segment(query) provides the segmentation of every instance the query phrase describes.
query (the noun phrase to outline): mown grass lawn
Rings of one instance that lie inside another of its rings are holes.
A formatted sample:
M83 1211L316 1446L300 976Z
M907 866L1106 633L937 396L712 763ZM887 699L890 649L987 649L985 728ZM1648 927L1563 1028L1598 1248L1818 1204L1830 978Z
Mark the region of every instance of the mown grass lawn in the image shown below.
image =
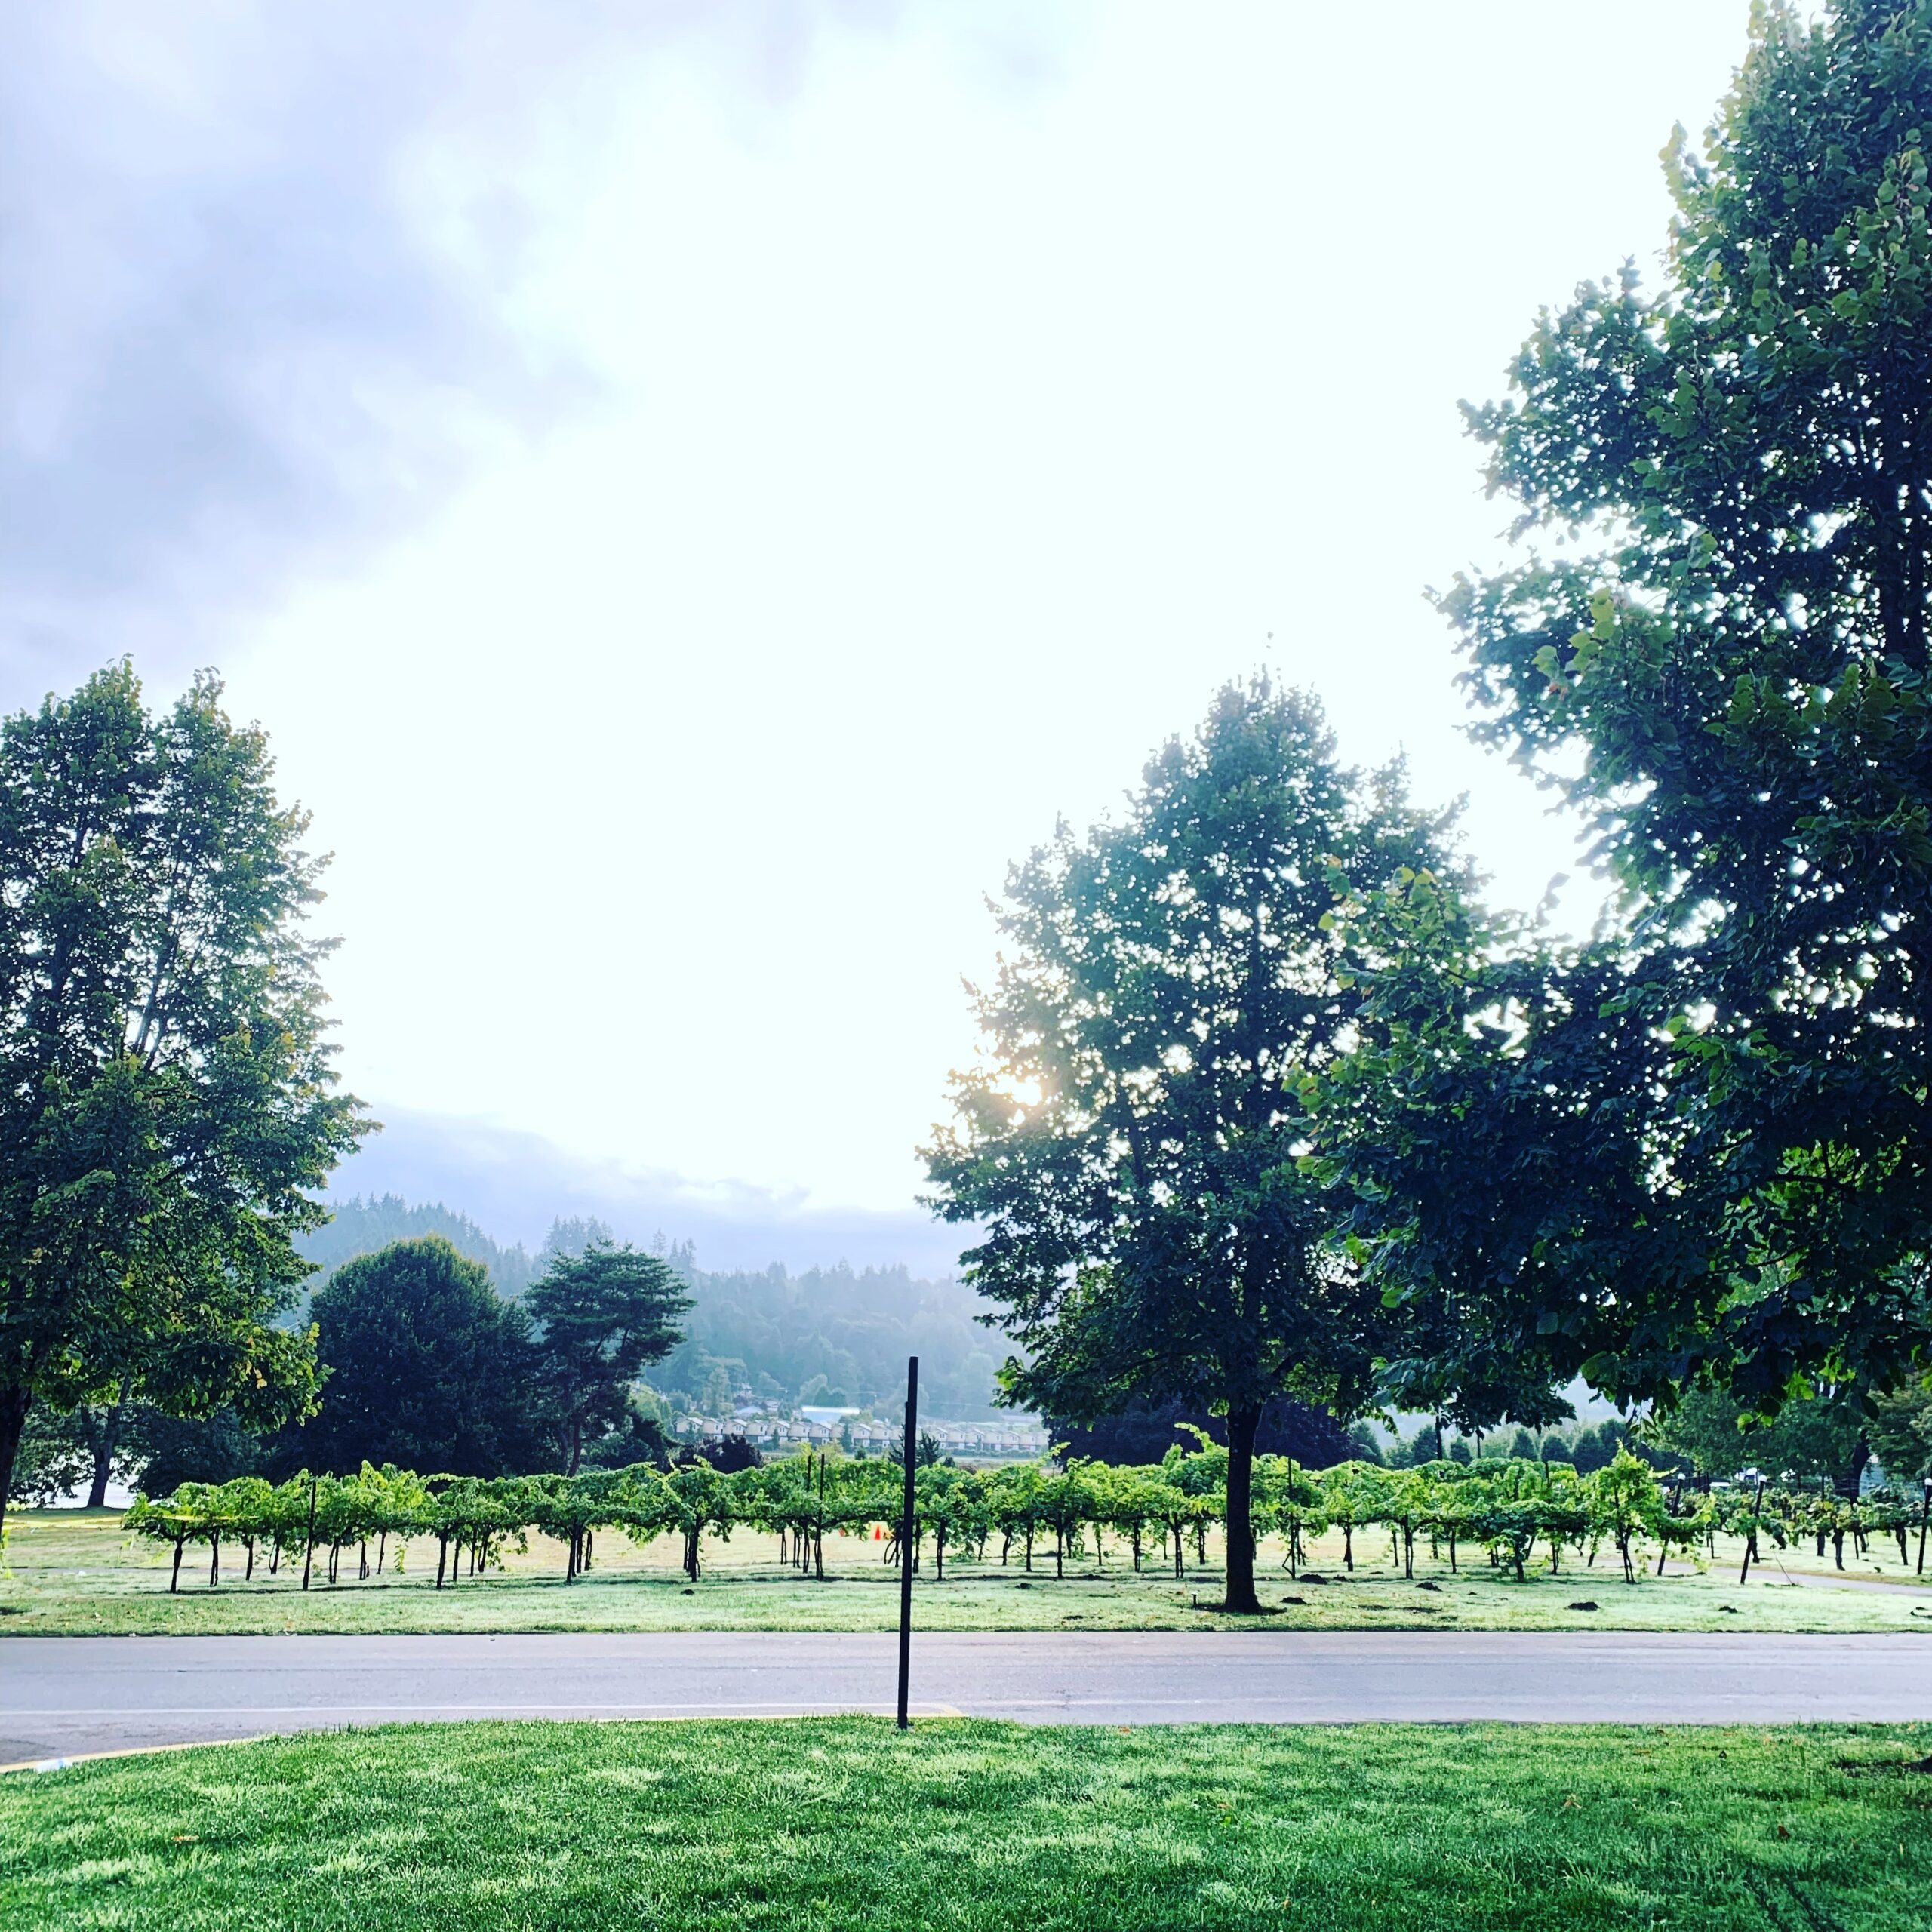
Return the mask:
M600 1537L592 1572L566 1585L562 1547L537 1536L500 1571L435 1592L433 1545L411 1552L399 1577L390 1549L383 1574L357 1581L355 1552L346 1552L339 1584L300 1591L299 1568L243 1583L242 1552L225 1549L220 1586L208 1588L206 1551L184 1565L180 1594L168 1593L168 1552L128 1540L114 1515L51 1511L13 1515L0 1586L0 1635L724 1629L874 1631L897 1627L897 1574L879 1561L880 1546L854 1538L827 1539L828 1580L808 1579L780 1562L775 1540L746 1530L706 1546L706 1573L693 1589L678 1569L675 1538L638 1549L616 1535ZM1623 1582L1614 1551L1586 1568L1566 1555L1559 1575L1537 1567L1522 1585L1465 1550L1459 1571L1420 1550L1413 1580L1390 1564L1386 1539L1358 1538L1356 1572L1342 1567L1339 1537L1318 1538L1309 1559L1321 1582L1289 1578L1272 1543L1264 1547L1262 1592L1270 1629L1631 1629L1787 1632L1932 1631L1932 1595L1881 1542L1848 1574L1884 1588L1816 1587L1804 1579L1829 1568L1807 1549L1762 1564L1741 1589L1727 1539L1707 1573ZM1111 1550L1103 1569L1088 1556L1057 1580L1049 1555L1028 1576L1019 1565L949 1564L943 1583L921 1571L915 1615L922 1628L955 1630L1164 1629L1239 1626L1208 1609L1223 1589L1216 1544L1209 1543L1210 1563L1179 1580L1156 1564L1137 1576L1124 1549Z
M879 1721L397 1727L127 1758L0 1779L0 1927L60 1928L555 1928L555 1932L773 1927L1087 1928L1399 1928L1399 1932L1609 1927L1922 1929L1932 1922L1932 1725L1749 1730L1510 1727L1075 1730L934 1721L902 1738Z

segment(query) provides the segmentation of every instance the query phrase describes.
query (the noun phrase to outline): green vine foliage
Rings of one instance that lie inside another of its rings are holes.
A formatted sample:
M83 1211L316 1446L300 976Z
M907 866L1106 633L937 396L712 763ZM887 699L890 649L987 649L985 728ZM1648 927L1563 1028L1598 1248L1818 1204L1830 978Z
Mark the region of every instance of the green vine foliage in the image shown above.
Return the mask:
M262 1562L272 1573L296 1563L327 1583L341 1580L343 1553L354 1549L358 1578L410 1540L435 1543L438 1587L486 1573L534 1530L565 1545L565 1577L576 1579L593 1565L595 1537L611 1531L643 1544L666 1534L681 1539L687 1574L699 1580L703 1545L742 1527L783 1537L792 1561L822 1577L826 1535L858 1536L895 1563L903 1474L884 1461L801 1456L723 1475L702 1461L663 1472L649 1464L571 1477L423 1478L389 1466L346 1478L303 1475L277 1487L251 1477L222 1484L183 1484L171 1497L137 1500L125 1520L131 1533L173 1547L172 1589L189 1548L209 1551L211 1581L220 1578L221 1547L242 1552L245 1583ZM1918 1505L1885 1491L1854 1502L1786 1487L1694 1494L1622 1450L1608 1466L1586 1475L1562 1463L1496 1459L1396 1469L1355 1461L1317 1472L1284 1457L1257 1457L1250 1501L1249 1546L1275 1535L1291 1573L1305 1562L1307 1540L1334 1527L1346 1531L1345 1563L1354 1567L1355 1537L1387 1533L1397 1559L1412 1571L1416 1542L1432 1543L1454 1562L1473 1551L1523 1580L1532 1564L1559 1570L1564 1553L1614 1549L1633 1583L1650 1552L1694 1554L1716 1531L1767 1536L1781 1549L1807 1535L1843 1542L1896 1534L1903 1554ZM1226 1451L1174 1449L1160 1465L1023 1464L983 1471L935 1464L917 1472L913 1561L942 1583L949 1558L1064 1568L1071 1560L1186 1571L1189 1541L1210 1522L1226 1522Z

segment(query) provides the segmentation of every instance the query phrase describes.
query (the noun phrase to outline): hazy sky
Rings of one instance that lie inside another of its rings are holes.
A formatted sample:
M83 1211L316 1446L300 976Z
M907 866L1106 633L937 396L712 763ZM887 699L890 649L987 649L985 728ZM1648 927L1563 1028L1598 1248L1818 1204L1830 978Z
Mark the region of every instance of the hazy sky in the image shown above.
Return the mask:
M1656 157L1675 120L1703 128L1743 48L1746 0L1381 5L689 4L63 4L8 9L0 26L0 694L15 706L129 648L158 696L216 663L336 855L325 919L346 941L331 974L350 1082L395 1125L346 1180L438 1188L499 1233L528 1235L564 1182L744 1259L942 1254L913 1207L918 1143L973 1040L961 980L990 958L985 894L1054 823L1112 811L1158 741L1195 723L1220 682L1265 666L1320 693L1352 758L1407 751L1421 795L1469 795L1469 836L1506 902L1532 903L1571 854L1537 795L1463 740L1448 638L1423 592L1497 553L1506 509L1484 500L1455 402L1493 395L1538 305L1663 244L1668 210Z

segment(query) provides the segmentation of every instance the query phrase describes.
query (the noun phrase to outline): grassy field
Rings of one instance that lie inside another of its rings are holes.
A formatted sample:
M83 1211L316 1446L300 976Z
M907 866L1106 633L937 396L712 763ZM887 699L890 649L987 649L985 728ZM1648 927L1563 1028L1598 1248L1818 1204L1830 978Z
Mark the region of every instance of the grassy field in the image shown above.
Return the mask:
M242 1583L241 1552L226 1550L220 1586L208 1588L206 1551L184 1565L180 1594L168 1595L167 1552L126 1539L112 1513L26 1512L10 1518L6 1567L0 1576L0 1634L731 1629L878 1630L897 1623L897 1574L879 1561L879 1545L837 1537L827 1541L827 1581L811 1580L780 1563L774 1541L746 1531L706 1548L705 1575L688 1586L668 1537L641 1551L616 1536L601 1537L590 1575L565 1585L561 1546L536 1537L500 1571L435 1592L433 1546L411 1551L399 1577L391 1549L382 1575L355 1581L355 1552L345 1552L339 1584L300 1591L299 1570ZM1465 1552L1460 1573L1420 1551L1414 1580L1390 1564L1386 1540L1362 1536L1353 1577L1342 1567L1339 1537L1318 1540L1312 1564L1321 1581L1289 1579L1272 1550L1263 1553L1268 1628L1635 1629L1841 1632L1922 1629L1932 1636L1932 1589L1818 1588L1801 1579L1830 1571L1807 1551L1754 1570L1748 1585L1737 1586L1737 1552L1724 1541L1709 1572L1623 1583L1614 1553L1584 1569L1566 1555L1561 1574L1534 1571L1524 1585ZM1097 1570L1090 1555L1057 1580L1050 1555L1033 1568L949 1564L943 1585L921 1573L917 1617L935 1629L1174 1629L1240 1623L1207 1609L1221 1592L1217 1561L1177 1580L1152 1567L1137 1577L1121 1549ZM1911 1577L1876 1543L1852 1577L1909 1581Z
M202 1932L211 1928L555 1928L555 1932L712 1928L1146 1928L1318 1927L1326 1932L1694 1927L1699 1932L1921 1932L1932 1919L1932 1727L1815 1727L1779 1731L1509 1727L1082 1730L931 1721L902 1739L880 1721L853 1719L763 1724L414 1726L196 1749L0 1778L0 1927Z

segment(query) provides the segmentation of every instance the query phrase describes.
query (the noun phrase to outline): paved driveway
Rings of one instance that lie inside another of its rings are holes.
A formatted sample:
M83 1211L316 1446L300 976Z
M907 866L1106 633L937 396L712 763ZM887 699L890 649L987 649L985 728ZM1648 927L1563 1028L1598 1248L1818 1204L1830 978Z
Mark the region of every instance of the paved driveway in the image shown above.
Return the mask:
M1743 1723L1932 1719L1932 1636L1421 1632L932 1634L915 1638L915 1709L1053 1723L1138 1724L1472 1720ZM0 1765L119 1749L349 1724L488 1717L631 1718L889 1712L894 1694L896 1639L870 1634L589 1634L0 1638Z

